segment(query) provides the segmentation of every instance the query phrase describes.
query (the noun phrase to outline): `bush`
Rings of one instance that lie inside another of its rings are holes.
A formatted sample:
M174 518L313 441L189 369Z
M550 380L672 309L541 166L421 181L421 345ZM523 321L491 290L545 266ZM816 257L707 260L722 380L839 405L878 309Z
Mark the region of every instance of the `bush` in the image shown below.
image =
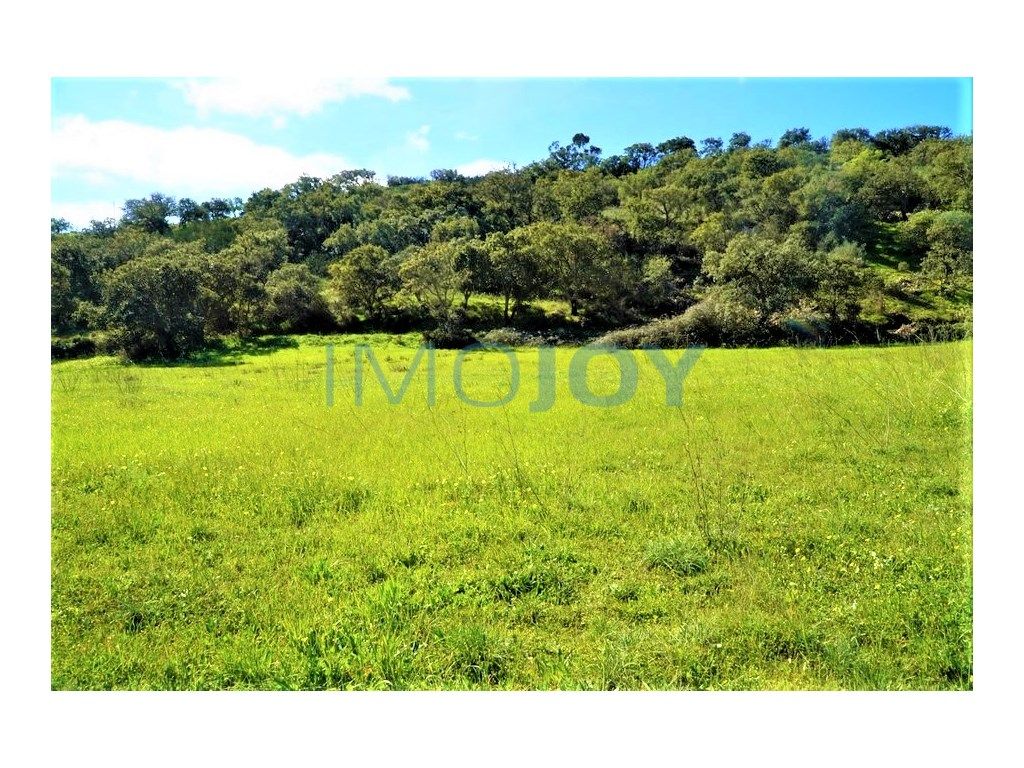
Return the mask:
M460 312L455 312L435 328L424 332L423 337L424 342L430 344L439 349L461 349L472 344L479 343L470 330L465 325L465 315Z
M690 345L693 341L682 315L670 318L656 320L645 325L613 331L605 334L597 340L598 344L628 349L636 349L644 347L680 348Z
M730 299L721 292L712 292L701 301L689 308L682 316L682 323L693 343L715 346L759 345L769 340L767 330L759 326L756 312Z
M97 344L93 339L87 336L78 335L67 337L51 339L51 360L62 360L89 357L97 354Z
M332 330L335 325L321 292L321 282L305 264L288 263L270 274L266 283L267 304L266 309L267 320L275 327L286 333L314 332Z
M538 346L544 343L544 338L511 328L497 328L487 332L479 338L482 343L512 347L533 346Z
M830 338L833 330L827 317L822 313L805 305L801 305L773 319L773 326L782 337L793 343L820 343Z

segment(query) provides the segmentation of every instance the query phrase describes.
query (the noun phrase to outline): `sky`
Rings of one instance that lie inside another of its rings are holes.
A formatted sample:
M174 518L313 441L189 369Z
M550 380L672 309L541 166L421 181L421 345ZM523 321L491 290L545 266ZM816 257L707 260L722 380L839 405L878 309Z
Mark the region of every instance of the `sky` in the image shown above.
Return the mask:
M325 177L347 168L369 168L383 181L388 175L426 176L435 168L454 168L469 176L515 164L521 166L544 157L552 141L567 143L580 131L609 156L638 141L657 143L676 136L727 138L743 130L756 140L776 139L788 128L807 127L816 138L844 127L863 127L873 131L914 124L946 125L956 134L972 134L972 84L970 79L389 79L280 80L59 78L52 80L51 213L83 228L93 219L119 218L123 201L156 192L203 201L212 197L242 197L264 187L279 188L304 174Z

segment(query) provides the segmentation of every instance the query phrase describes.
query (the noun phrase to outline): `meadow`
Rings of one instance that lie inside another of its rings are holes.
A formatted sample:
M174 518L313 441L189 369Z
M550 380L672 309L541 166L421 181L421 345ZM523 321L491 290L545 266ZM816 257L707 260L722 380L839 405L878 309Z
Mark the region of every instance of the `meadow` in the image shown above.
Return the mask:
M566 372L573 349L559 348L556 404L543 414L528 411L537 391L537 349L519 349L520 395L502 408L471 408L450 386L455 352L437 351L437 404L427 408L424 375L416 374L402 404L390 405L371 376L362 407L352 400L354 344L369 344L396 386L416 353L418 334L267 338L178 365L127 365L107 356L52 364L52 685L53 689L963 689L972 687L971 344L706 350L686 379L683 406L666 406L664 381L640 352L638 394L618 408L590 408L569 396ZM507 392L509 363L500 352L474 352L462 366L466 390L480 400ZM616 366L597 358L588 371L595 392L616 389ZM334 343L334 405L325 404L325 348Z

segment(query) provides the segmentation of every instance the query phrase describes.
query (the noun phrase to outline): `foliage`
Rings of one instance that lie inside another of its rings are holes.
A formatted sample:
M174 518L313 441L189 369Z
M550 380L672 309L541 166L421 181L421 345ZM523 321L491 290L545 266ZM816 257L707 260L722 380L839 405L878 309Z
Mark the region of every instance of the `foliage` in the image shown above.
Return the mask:
M313 274L307 265L288 263L269 274L266 284L266 316L270 325L284 333L304 332L329 329L332 324L327 304L322 294L322 280Z
M397 266L386 250L378 245L368 244L357 247L345 255L342 260L332 263L328 270L328 288L333 294L336 309L343 316L347 313L360 313L372 318L382 314L388 300L397 292L399 285Z
M201 287L204 274L194 254L180 254L172 251L156 255L145 255L125 263L109 273L104 286L106 313L112 333L113 344L130 360L151 359L178 359L202 348L204 341L204 319Z
M63 220L51 220L51 330L60 333L109 331L102 286L113 271L134 260L184 247L201 272L204 337L250 336L273 329L330 327L313 297L311 276L327 277L324 294L337 321L381 329L422 327L427 316L438 322L459 299L474 331L502 325L549 333L561 329L577 337L657 322L717 293L755 312L759 339L787 340L777 334L789 315L825 319L827 342L878 340L911 322L968 327L972 284L973 141L936 126L916 125L873 133L858 127L840 129L827 141L800 127L784 132L775 148L738 131L728 139L679 136L659 142L637 141L609 158L581 132L564 145L556 141L540 161L468 179L452 169L435 169L427 179L394 179L385 187L367 170L344 171L327 178L303 176L282 188L257 190L247 200L174 198L159 193L126 202L122 221L96 222L76 232ZM272 307L268 280L286 264L305 266L276 277L279 302L309 309ZM499 300L501 317L471 311L471 299ZM902 262L908 275L898 283L888 279L889 271Z

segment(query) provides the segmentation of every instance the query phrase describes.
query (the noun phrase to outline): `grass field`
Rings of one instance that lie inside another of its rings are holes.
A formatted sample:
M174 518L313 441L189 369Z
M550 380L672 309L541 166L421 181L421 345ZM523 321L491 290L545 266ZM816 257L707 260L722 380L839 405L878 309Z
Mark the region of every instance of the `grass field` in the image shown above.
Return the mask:
M559 349L558 402L545 414L527 411L536 390L536 349L521 349L522 390L507 407L467 407L452 392L452 352L438 352L437 405L427 409L422 370L401 405L388 405L371 375L362 408L352 400L353 342L369 342L396 384L419 343L416 336L335 337L335 405L325 407L325 338L297 337L288 345L257 345L186 367L126 366L106 357L52 365L52 686L56 689L130 688L959 689L972 687L971 343L880 348L707 350L686 379L683 408L666 407L664 383L640 356L639 391L625 406L602 409L583 406L568 395L565 372L573 349ZM480 399L505 392L510 368L503 354L477 352L464 365L466 389ZM614 390L618 373L606 359L589 369L594 390Z

